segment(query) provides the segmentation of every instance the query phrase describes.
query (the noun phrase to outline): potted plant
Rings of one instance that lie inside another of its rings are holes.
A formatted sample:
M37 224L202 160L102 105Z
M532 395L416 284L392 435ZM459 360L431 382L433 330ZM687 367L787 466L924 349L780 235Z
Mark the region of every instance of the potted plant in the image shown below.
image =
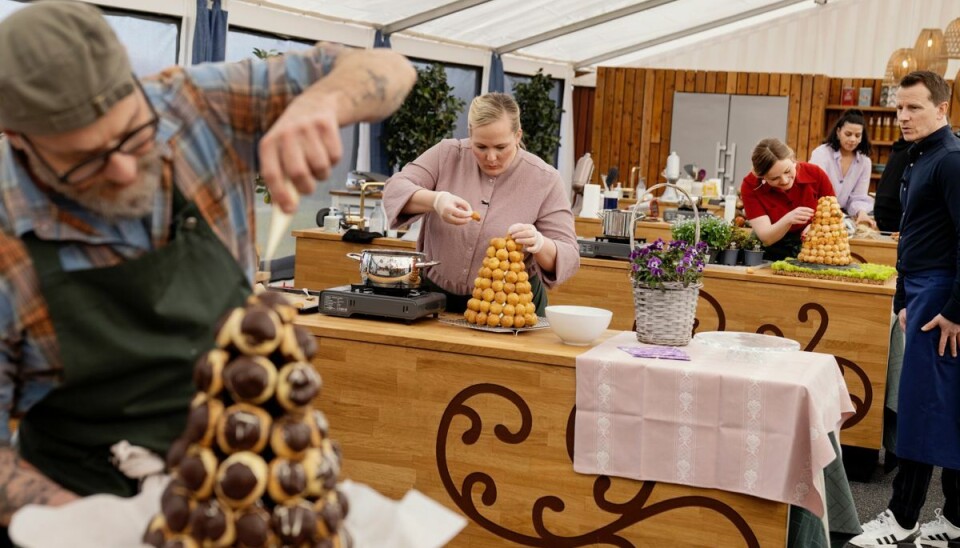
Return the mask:
M445 69L439 64L435 63L426 68L417 68L418 79L410 93L399 109L385 121L384 134L381 138L386 150L390 168L401 168L444 138L451 138L458 117L466 102L453 95L453 88L448 84Z
M749 266L755 266L761 264L763 260L763 256L764 252L762 243L755 232L751 231L744 244L743 250L744 254L744 265Z
M731 237L726 248L721 253L720 263L724 265L735 266L738 261L741 249L743 249L748 236L746 232L736 227L731 227Z
M701 239L706 242L711 263L715 263L718 255L721 251L727 249L732 237L733 230L731 225L723 219L712 215L705 215L700 219L701 229Z
M680 346L686 345L691 339L699 289L702 285L702 276L706 246L704 241L694 245L682 240L674 240L668 243L659 238L652 243L635 247L630 254L631 269L630 275L634 293L637 340L647 343Z
M516 83L513 88L513 95L520 109L520 120L523 131L523 142L526 150L538 156L549 164L553 164L556 153L560 143L559 129L562 110L550 96L550 92L554 85L550 74L545 74L541 69L527 82Z

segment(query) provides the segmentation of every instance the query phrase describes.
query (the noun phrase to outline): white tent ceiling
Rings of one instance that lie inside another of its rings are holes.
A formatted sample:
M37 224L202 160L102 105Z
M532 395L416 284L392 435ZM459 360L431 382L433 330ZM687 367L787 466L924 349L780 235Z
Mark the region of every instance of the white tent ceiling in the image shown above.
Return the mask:
M418 0L273 0L269 2L251 2L424 38L487 49L589 69L617 56L617 64L627 64L632 53L641 53L644 49L716 27L732 32L744 24L756 24L801 10L814 9L827 1L802 0ZM846 0L828 0L836 4Z

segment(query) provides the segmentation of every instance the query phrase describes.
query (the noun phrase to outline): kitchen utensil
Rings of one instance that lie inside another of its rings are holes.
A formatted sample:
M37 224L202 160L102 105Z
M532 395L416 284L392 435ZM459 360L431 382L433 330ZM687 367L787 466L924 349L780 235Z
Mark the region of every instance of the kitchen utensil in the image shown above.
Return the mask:
M272 202L271 219L266 248L262 261L268 274L273 259L281 239L288 229L293 216L282 211L275 201ZM286 180L285 183L292 195L294 200L294 210L298 206L299 200L299 193L291 181Z
M683 167L684 171L688 174L690 178L696 178L697 172L697 166L693 164L685 164Z
M440 264L440 261L427 261L424 253L420 252L376 249L366 249L359 253L346 253L347 258L359 261L361 278L363 284L375 287L413 289L419 288L422 282L421 269Z
M598 215L602 220L602 231L604 236L615 238L621 238L625 239L630 238L634 231L635 223L643 218L642 213L631 225L631 210L624 210L611 209L599 212Z

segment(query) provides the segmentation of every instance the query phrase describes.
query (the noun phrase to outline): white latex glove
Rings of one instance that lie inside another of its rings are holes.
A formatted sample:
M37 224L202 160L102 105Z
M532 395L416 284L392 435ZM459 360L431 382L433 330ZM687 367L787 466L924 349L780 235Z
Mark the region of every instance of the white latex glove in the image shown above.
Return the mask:
M145 448L132 445L124 439L111 446L112 462L123 474L132 479L143 480L150 476L162 473L166 464L160 456Z
M433 208L443 221L456 225L465 225L471 221L472 208L468 202L458 196L445 191L439 191L434 199Z
M523 245L526 251L533 254L537 254L542 250L544 243L544 238L534 225L530 224L517 223L510 226L508 230L511 237L519 244Z
M72 548L127 548L141 545L141 539L149 521L160 509L161 495L169 480L166 475L154 475L144 482L140 494L130 498L123 498L112 495L101 494L85 497L63 506L53 507L33 504L25 506L14 514L9 529L10 535L16 546L35 548L56 548L68 546Z

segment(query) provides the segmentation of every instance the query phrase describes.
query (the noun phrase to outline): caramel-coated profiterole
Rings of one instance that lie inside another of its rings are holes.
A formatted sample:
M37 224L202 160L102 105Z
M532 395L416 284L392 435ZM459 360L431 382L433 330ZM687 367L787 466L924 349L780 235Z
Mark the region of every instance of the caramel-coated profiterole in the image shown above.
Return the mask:
M353 544L342 524L350 505L337 486L341 462L340 447L329 438L326 417L311 405L323 385L320 376L309 362L318 349L312 335L292 323L297 311L281 294L266 293L250 297L245 306L227 313L216 335L217 348L203 355L195 364L194 379L197 390L183 435L172 444L166 462L172 478L161 498L160 512L151 519L142 541L153 547L262 547L347 548Z
M509 237L491 239L481 268L475 281L472 297L468 302L463 317L469 322L480 326L514 328L532 327L537 324L536 307L532 302L533 298L532 289L525 267L522 246Z

